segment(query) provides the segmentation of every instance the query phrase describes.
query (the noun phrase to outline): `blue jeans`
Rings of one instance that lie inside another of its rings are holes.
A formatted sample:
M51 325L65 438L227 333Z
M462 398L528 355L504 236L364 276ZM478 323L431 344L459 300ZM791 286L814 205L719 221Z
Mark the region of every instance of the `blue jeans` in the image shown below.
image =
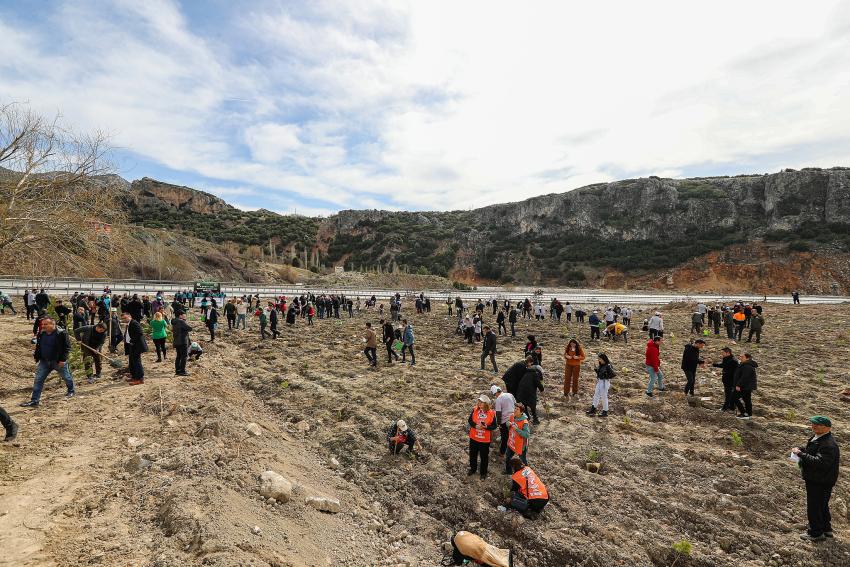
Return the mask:
M647 365L646 368L649 375L649 382L647 388L647 393L652 393L654 385L657 381L658 388L664 390L663 379L663 374L659 367L659 369L657 373L652 367Z
M31 401L39 403L45 380L54 369L64 379L67 389L67 393L72 394L75 392L73 380L69 365L66 363L61 369L56 362L52 361L48 362L43 360L38 362L36 370Z

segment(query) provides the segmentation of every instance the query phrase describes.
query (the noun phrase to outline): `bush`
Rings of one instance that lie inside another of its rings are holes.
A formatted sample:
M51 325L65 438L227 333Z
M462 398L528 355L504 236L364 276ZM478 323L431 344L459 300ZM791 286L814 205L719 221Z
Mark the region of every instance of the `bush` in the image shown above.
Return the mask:
M291 265L294 267L299 268L301 267L301 263L298 257L297 256L292 258Z
M801 252L806 252L812 250L809 244L803 241L798 240L793 242L788 245L788 249L792 251Z

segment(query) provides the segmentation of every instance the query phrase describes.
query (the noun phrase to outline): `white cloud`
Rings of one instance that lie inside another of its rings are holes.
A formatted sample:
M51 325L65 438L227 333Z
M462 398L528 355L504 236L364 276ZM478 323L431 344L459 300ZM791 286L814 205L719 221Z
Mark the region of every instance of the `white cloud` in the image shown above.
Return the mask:
M58 110L79 127L112 130L116 144L152 161L199 177L247 206L324 211L346 208L464 208L514 200L635 174L681 174L713 163L736 174L752 163L837 165L850 163L850 33L850 5L833 0L810 4L786 1L717 2L709 8L671 2L540 3L488 3L364 1L355 3L320 2L289 5L258 3L222 14L205 35L173 2L138 3L122 0L116 9L106 9L98 2L67 2L52 16L24 26L0 13L0 99L26 100L47 113Z

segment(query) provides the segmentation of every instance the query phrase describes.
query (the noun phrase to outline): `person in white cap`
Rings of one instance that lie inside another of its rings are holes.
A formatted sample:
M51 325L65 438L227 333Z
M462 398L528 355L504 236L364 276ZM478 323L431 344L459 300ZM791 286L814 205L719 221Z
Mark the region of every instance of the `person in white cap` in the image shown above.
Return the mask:
M486 479L488 470L489 452L492 432L497 426L496 413L491 407L490 398L482 394L468 417L469 431L469 477L479 470L478 460L480 454L480 476L482 480Z
M492 385L490 389L491 394L494 398L494 407L500 432L500 456L504 456L506 452L508 436L509 432L508 425L509 420L513 412L516 401L513 395L502 391L500 387L496 385Z
M654 316L650 318L648 323L649 337L651 339L657 336L659 337L663 337L664 328L662 316L660 312L655 312Z
M414 452L422 448L413 430L409 428L404 420L400 419L391 425L387 433L388 448L392 454L399 454L406 445L409 452Z

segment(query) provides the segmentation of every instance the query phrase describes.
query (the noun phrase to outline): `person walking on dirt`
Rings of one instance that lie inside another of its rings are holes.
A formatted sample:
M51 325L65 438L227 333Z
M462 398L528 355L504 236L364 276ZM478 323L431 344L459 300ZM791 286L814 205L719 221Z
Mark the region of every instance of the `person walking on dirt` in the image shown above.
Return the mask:
M735 336L734 340L741 341L744 328L747 322L747 318L743 311L744 310L737 310L733 315L733 319L735 323Z
M154 343L157 356L156 363L166 359L166 343L168 322L161 312L157 312L150 321L151 333L151 337Z
M194 329L186 323L186 313L181 310L172 321L172 341L175 351L175 375L180 376L188 376L186 369L186 364L188 357L188 349L191 342L190 337L190 332Z
M507 329L505 324L506 318L505 313L503 309L501 309L498 314L497 319L498 336L502 335L504 330L504 335L507 336Z
M709 322L713 328L714 335L719 335L720 331L720 327L722 320L722 314L719 306L715 306L710 310L708 314Z
M578 392L579 377L582 363L586 357L584 350L576 339L571 339L565 347L564 356L565 367L564 372L564 397L577 396Z
M102 360L101 349L107 338L108 328L104 322L100 322L95 325L82 326L73 331L77 341L81 342L81 356L88 382L92 383L96 380L100 379L102 368ZM92 372L92 366L94 366L94 375Z
M364 352L371 367L377 367L377 354L376 356L377 339L375 331L373 330L370 322L366 322L364 335L365 345Z
M219 318L217 309L214 305L210 305L207 315L205 319L205 324L210 334L210 342L215 342L215 333L217 326L218 318Z
M729 340L734 340L735 336L735 322L732 311L724 306L723 311L723 323Z
M536 410L538 398L538 392L544 392L543 377L543 370L540 366L536 365L533 357L529 355L525 360L526 369L519 381L516 392L515 397L518 403L522 403L529 413L535 425L540 423Z
M43 288L35 296L35 303L38 310L46 310L50 304L50 298Z
M511 306L510 311L508 316L508 320L510 324L511 330L511 336L514 337L516 336L515 325L517 321L517 311L515 307Z
M790 452L799 459L798 464L805 483L807 507L808 530L799 535L803 540L818 541L834 537L831 522L829 502L839 474L840 450L831 432L832 422L827 416L813 416L808 420L814 435L809 438L805 446L792 448Z
M25 291L23 294L23 299L26 312L26 319L29 320L33 317L36 312L37 308L35 301L35 291L34 289L31 291Z
M793 290L792 295L792 300L794 305L799 305L800 303L800 296L799 292Z
M131 385L139 385L144 383L144 371L141 358L141 355L148 350L143 331L141 325L138 320L134 319L129 312L122 313L122 321L126 326L123 337L124 343L125 353L128 357L128 364L131 376L129 383Z
M399 454L406 446L409 453L414 453L421 450L421 445L414 431L408 426L404 420L400 419L391 425L387 432L387 441L389 450L391 454Z
M278 323L278 313L275 304L272 302L268 302L268 321L272 336L272 339L277 339L278 335L277 327Z
M500 456L504 456L506 452L508 436L509 432L508 423L513 412L516 402L514 397L511 393L505 392L497 385L491 385L490 392L494 399L494 408L500 432L500 448L499 452Z
M235 305L236 317L236 321L235 326L237 330L240 328L240 323L242 329L245 330L247 329L247 314L250 307L240 299L237 299Z
M31 398L29 401L21 403L20 407L38 407L45 380L54 369L64 380L67 388L66 401L75 395L75 389L70 367L67 363L67 358L71 350L69 337L66 331L57 328L54 320L50 317L45 317L42 322L42 328L37 337L34 358L37 364Z
M402 340L403 344L402 349L402 363L406 362L406 352L409 351L411 360L410 363L411 366L415 365L415 357L414 348L415 338L412 324L409 324L406 319L401 322L404 328L402 336Z
M236 326L236 307L235 300L231 299L225 303L223 309L227 322L228 326L228 330L233 330L234 326Z
M497 425L495 411L491 408L490 399L485 395L480 395L468 418L469 432L469 465L468 476L474 475L479 469L479 456L480 458L480 476L482 480L486 479L488 470L490 444L492 431L496 429Z
M721 362L712 364L713 367L722 369L722 382L724 389L724 402L721 411L734 411L735 407L734 398L735 400L735 388L734 381L735 373L739 365L738 361L734 356L731 349L725 346L722 350L722 358Z
M6 307L12 311L13 315L17 315L16 311L10 296L4 293L0 293L0 314L5 314Z
M497 336L488 325L483 327L484 335L483 346L481 358L481 370L485 370L485 363L487 358L489 357L493 367L493 373L498 374L498 369L495 357L497 350Z
M257 311L258 315L258 319L261 337L261 340L265 340L266 336L266 326L268 321L268 317L265 310L260 307Z
M54 308L57 318L56 320L59 327L67 330L67 316L73 312L68 308L61 299L58 299Z
M681 367L686 377L686 384L684 388L685 395L695 395L694 391L697 369L700 365L704 364L704 359L700 358L700 351L705 345L705 341L700 338L695 341L685 345L682 358Z
M513 473L511 477L511 507L524 515L528 515L529 511L536 514L542 512L549 501L549 495L545 486L534 471L523 461L518 458L514 458L508 463Z
M519 383L526 370L527 366L524 359L517 362L512 365L503 376L503 380L505 383L505 391L515 396L516 394Z
M662 316L661 312L655 312L653 316L649 319L648 323L648 327L649 337L652 338L656 336L663 336L664 330L664 325Z
M394 358L397 362L399 360L399 356L393 348L393 344L395 341L395 334L392 323L381 318L380 322L382 329L382 341L384 344L387 352L388 364L392 364Z
M523 463L527 463L527 449L531 431L529 423L529 419L525 413L525 405L518 401L514 406L514 410L508 419L507 428L508 432L507 441L505 467L505 473L510 475L510 463L512 459L519 458Z
M752 415L752 403L751 396L753 391L757 389L757 371L758 363L754 361L749 353L743 353L740 357L740 363L738 367L735 371L734 379L735 389L735 405L738 410L738 418L744 420L749 420Z
M586 414L590 416L595 416L601 403L603 412L598 414L598 417L608 417L608 410L609 406L608 393L610 386L610 382L616 375L616 374L606 354L599 352L596 370L597 381L591 407L587 410Z
M660 336L656 336L647 341L645 352L645 364L649 379L645 395L649 397L653 397L653 389L657 381L659 391L664 391L663 374L660 369L660 344L662 340Z
M760 344L760 339L765 320L763 316L759 312L754 312L751 316L749 322L749 329L747 342L751 342L754 334L756 338L755 342Z
M19 427L3 407L0 407L0 423L4 427L5 433L5 437L3 441L11 443L15 441L17 436Z
M594 310L591 314L588 319L590 330L590 340L600 340L600 327L601 321L598 315L598 311Z

